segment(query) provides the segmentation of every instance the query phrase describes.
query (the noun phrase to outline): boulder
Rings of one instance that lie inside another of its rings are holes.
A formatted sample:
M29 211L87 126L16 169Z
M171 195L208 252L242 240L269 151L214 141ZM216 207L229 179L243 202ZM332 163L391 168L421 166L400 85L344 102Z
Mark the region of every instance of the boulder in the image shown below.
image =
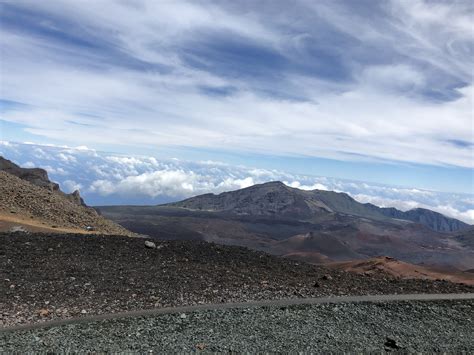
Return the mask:
M148 248L152 249L156 249L156 244L150 241L145 241L145 247Z

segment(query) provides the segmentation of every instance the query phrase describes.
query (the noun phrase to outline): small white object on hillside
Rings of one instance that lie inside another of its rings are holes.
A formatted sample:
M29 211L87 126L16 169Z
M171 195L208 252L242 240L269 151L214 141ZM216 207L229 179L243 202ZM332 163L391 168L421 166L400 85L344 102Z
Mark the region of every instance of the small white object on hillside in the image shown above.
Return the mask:
M156 247L155 243L154 243L150 241L145 241L145 245L147 248L151 248L155 249Z

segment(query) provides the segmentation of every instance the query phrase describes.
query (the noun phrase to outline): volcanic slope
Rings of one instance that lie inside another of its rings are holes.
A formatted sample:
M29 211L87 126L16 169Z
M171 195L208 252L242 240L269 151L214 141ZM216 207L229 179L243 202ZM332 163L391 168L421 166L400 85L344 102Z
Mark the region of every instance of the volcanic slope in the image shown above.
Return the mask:
M71 201L77 204L86 206L83 199L82 199L78 190L76 190L70 194L67 194L61 191L58 183L50 181L47 171L41 168L23 168L19 166L11 161L0 156L0 170L10 174L18 177L23 180L27 181L37 186L42 187L48 190L56 193L61 195L65 197Z
M0 323L4 326L9 325L122 311L208 303L241 302L254 300L300 298L336 295L396 294L409 293L473 293L473 286L464 285L441 281L405 280L383 274L366 276L276 257L244 248L196 241L154 241L154 246L141 238L99 236L95 235L0 233L0 301Z
M379 219L393 218L410 221L422 224L435 231L444 232L453 232L467 228L469 225L463 222L430 210L418 208L405 212L392 208L381 208L371 204L361 204L345 193L321 190L314 190L308 191L290 187L279 181L274 181L234 191L225 192L218 195L208 194L193 197L179 202L167 204L168 206L207 211L224 212L241 215L264 216L275 216L293 218L300 220L312 219L316 216L331 213L338 213L366 218Z
M121 235L132 235L126 229L100 215L93 209L77 203L63 194L47 188L38 186L0 170L0 230L7 231L11 229L21 229L31 231L85 232L89 230L99 233Z
M465 270L474 268L474 247L455 238L451 234L434 231L425 225L411 221L387 217L372 205L359 203L346 194L327 191L305 191L289 187L279 182L270 182L235 191L223 193L218 195L208 194L195 197L179 202L158 206L116 206L99 208L104 215L135 232L166 239L204 240L222 244L243 246L283 256L299 257L303 260L314 263L372 258L379 256L388 256L410 263L442 266Z

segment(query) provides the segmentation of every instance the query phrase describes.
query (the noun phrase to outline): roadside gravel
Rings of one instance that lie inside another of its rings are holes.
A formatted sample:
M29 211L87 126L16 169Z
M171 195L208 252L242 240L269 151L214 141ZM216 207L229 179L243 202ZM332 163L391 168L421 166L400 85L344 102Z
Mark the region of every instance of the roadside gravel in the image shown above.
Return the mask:
M217 310L103 321L83 324L69 325L45 329L0 333L0 352L52 351L57 352L125 351L144 352L156 351L162 353L199 351L208 352L250 352L273 351L283 352L310 351L314 353L371 351L434 352L474 352L473 322L474 318L474 301L463 301L442 301L326 304L299 306Z

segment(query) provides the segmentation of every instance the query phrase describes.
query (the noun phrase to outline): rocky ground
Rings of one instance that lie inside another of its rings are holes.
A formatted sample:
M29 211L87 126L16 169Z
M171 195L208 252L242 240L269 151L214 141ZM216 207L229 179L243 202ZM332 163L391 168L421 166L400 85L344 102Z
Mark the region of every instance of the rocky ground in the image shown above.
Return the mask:
M200 311L196 312L104 321L25 331L0 333L0 352L70 352L121 352L128 351L145 353L206 352L282 352L287 353L302 352L321 353L362 352L366 353L373 352L395 351L404 353L427 352L472 353L474 349L474 340L472 336L474 309L474 301L425 301L419 302L357 303L329 304L283 307L270 307Z
M59 191L53 191L43 187L35 185L3 171L0 171L0 215L9 214L22 219L30 220L49 227L58 228L73 228L79 230L85 230L88 226L99 233L126 235L132 234L124 228L113 222L106 219L98 214L94 209L86 207L75 202Z
M181 305L304 297L315 297L327 295L399 294L404 293L459 293L474 292L474 287L442 281L404 280L382 275L360 275L280 258L239 247L233 247L193 241L154 241L155 245L147 248L144 239L115 236L26 234L22 233L0 233L0 324L4 326L122 311Z

